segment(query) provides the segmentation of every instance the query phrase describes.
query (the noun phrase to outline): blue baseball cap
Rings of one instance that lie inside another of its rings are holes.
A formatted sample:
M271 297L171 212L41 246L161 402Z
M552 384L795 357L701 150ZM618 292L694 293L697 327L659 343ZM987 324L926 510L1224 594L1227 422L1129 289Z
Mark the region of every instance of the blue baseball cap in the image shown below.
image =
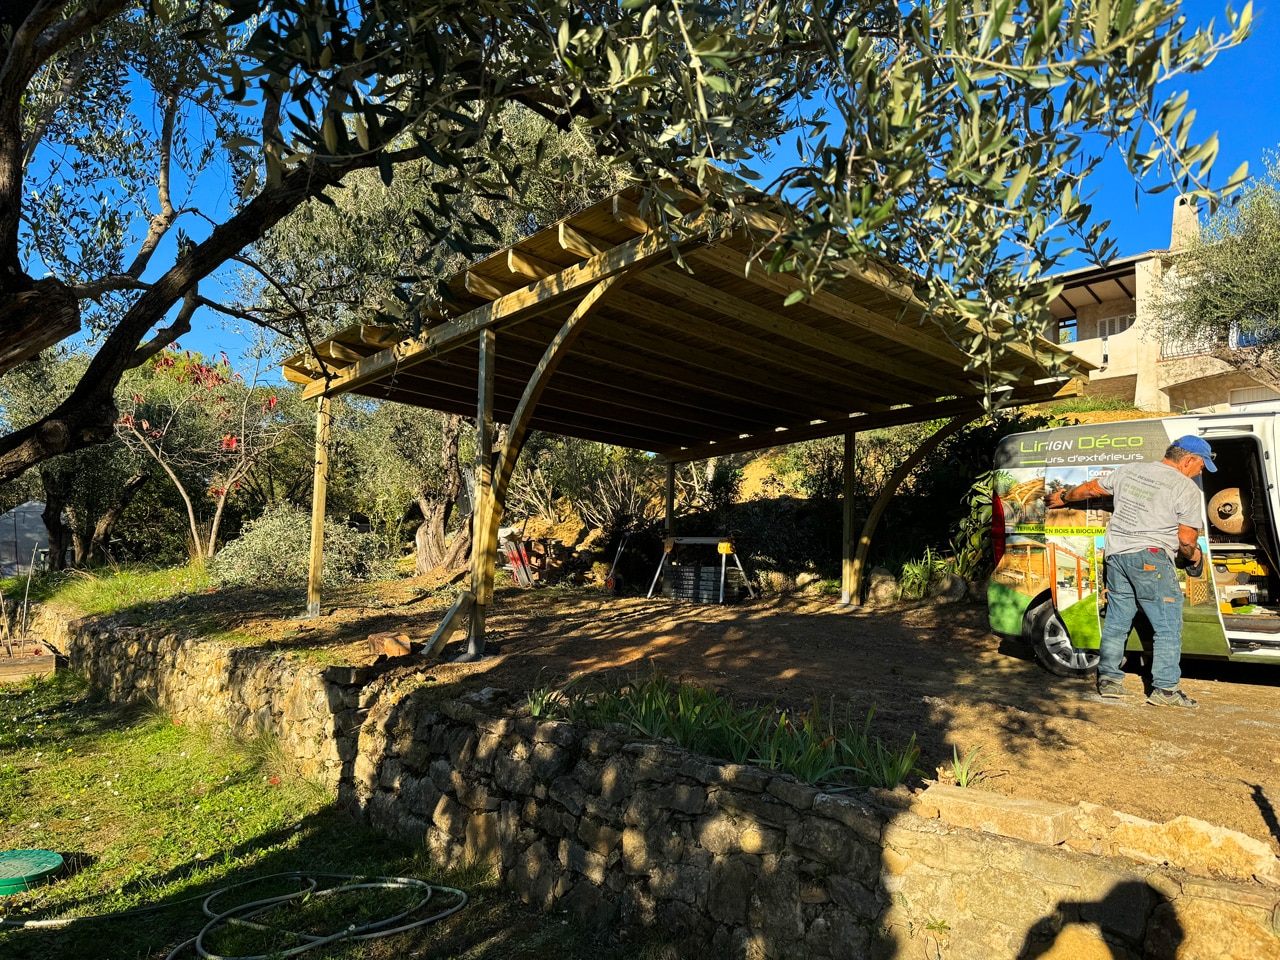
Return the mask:
M1214 455L1208 442L1200 436L1194 435L1187 435L1172 441L1174 445L1192 454L1199 456L1203 461L1205 470L1209 472L1218 472L1213 460Z

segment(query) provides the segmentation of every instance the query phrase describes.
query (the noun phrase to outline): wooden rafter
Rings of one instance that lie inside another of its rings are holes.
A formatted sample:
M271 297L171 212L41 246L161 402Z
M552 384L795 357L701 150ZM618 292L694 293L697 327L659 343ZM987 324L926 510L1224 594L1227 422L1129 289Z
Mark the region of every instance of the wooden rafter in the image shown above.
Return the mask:
M469 340L480 331L503 322L511 322L536 309L566 298L614 274L668 254L674 242L691 240L705 229L705 223L699 219L683 221L673 236L650 234L625 243L468 312L417 337L407 339L349 367L327 381L320 381L303 390L305 399L347 392L396 370L450 350Z
M656 268L645 273L642 282L770 334L842 360L880 378L887 377L930 389L904 388L901 394L915 402L928 402L939 394L974 392L970 384L924 369L920 365L897 360L883 354L873 355L838 338L809 327L738 297L727 294L690 276L668 268Z

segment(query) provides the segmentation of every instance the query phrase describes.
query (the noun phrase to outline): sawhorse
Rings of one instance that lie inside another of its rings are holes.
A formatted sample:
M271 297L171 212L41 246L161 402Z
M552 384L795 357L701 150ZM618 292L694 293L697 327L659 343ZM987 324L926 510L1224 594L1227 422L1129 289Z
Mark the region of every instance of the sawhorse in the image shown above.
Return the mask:
M732 556L736 566L743 578L744 584L751 599L755 599L755 595L730 538L724 537L672 537L664 539L664 551L646 598L652 598L653 593L665 567L668 557L676 545L716 545L720 558L719 603L723 604L726 579L728 557Z

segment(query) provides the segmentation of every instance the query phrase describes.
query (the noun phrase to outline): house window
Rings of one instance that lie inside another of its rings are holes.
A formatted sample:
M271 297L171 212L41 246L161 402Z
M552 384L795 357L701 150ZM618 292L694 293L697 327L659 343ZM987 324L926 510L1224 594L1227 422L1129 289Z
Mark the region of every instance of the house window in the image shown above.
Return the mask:
M1098 319L1098 337L1103 338L1117 335L1131 328L1135 320L1135 314L1129 314Z

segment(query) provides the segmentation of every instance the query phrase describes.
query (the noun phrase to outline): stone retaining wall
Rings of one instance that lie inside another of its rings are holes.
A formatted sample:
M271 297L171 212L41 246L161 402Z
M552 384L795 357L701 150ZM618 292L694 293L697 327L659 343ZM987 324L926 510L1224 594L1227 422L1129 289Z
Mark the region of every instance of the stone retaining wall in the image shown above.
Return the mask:
M628 742L621 730L591 731L515 715L513 701L491 691L442 703L432 688L393 672L313 667L270 653L86 622L71 625L61 637L74 665L117 698L151 697L180 718L224 720L240 732L269 731L296 753L304 770L337 785L340 802L377 829L426 846L442 865L488 861L522 898L545 909L569 910L597 929L616 929L618 923L655 928L685 956L772 958L1138 958L1280 959L1280 898L1275 857L1257 840L1184 818L1156 825L1092 806L1069 807L935 785L922 793L872 791L835 795L753 767L713 762L668 745Z

